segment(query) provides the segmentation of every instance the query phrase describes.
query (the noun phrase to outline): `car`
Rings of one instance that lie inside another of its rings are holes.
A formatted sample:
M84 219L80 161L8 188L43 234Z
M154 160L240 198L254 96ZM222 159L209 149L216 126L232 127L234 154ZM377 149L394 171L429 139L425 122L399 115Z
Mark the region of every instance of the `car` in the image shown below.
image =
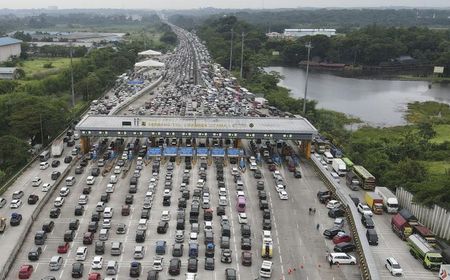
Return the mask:
M10 208L12 209L16 209L20 207L22 205L22 201L19 199L13 199L10 203Z
M223 206L219 206L216 208L216 212L217 216L220 216L225 215L225 207Z
M172 276L176 276L180 274L181 264L181 260L177 258L172 258L169 263L169 274Z
M36 177L33 178L32 182L32 186L34 187L38 187L42 182L41 178L36 176Z
M70 245L69 241L64 243L60 243L57 248L57 253L64 254L68 252Z
M115 186L112 184L108 184L106 187L106 193L113 193L115 189Z
M93 176L88 176L86 179L86 184L89 185L93 185L95 182L95 177Z
M103 229L110 229L111 227L111 219L103 219L102 226Z
M97 272L91 272L90 274L89 272L88 279L89 280L101 280L101 274Z
M402 276L403 272L403 271L400 265L393 257L390 257L386 259L385 266L390 273L394 276Z
M281 190L278 194L280 199L283 200L287 200L288 198L288 194L285 190Z
M49 167L49 163L47 162L41 162L40 165L40 169L43 170L47 169Z
M163 258L159 256L154 256L153 260L152 269L156 271L162 271L163 269Z
M296 168L294 172L294 177L297 178L302 178L302 174L300 170L297 168Z
M129 276L132 277L139 277L142 269L142 266L140 262L133 261L130 265Z
M88 201L88 196L84 194L80 195L78 202L79 205L86 205Z
M172 256L175 257L182 257L183 255L183 251L184 245L180 243L177 243L173 244L172 252Z
M100 175L100 168L96 167L95 167L91 169L91 176L92 176L96 177Z
M39 196L35 194L30 194L27 201L29 205L33 205L37 203L39 199Z
M80 224L80 220L78 219L71 219L69 223L69 229L72 230L76 230L78 229Z
M252 264L252 253L249 251L242 251L241 256L241 261L242 265L247 266L251 266Z
M94 257L91 263L91 267L93 270L102 269L103 265L103 257L101 256L94 256Z
M62 197L67 197L69 195L70 191L71 190L67 187L62 187L59 192L59 195Z
M335 218L344 217L345 215L345 210L341 208L333 208L328 211L328 216L331 218Z
M225 196L220 196L219 199L219 206L227 206L228 204L227 197Z
M54 206L57 207L62 207L65 201L64 197L56 197L56 199L54 201Z
M356 247L353 243L345 242L341 242L343 243L336 244L334 247L334 252L343 252L345 253L354 251L356 248Z
M373 214L369 206L365 204L361 203L359 203L357 207L359 213L360 213L364 215L373 216Z
M329 239L331 239L339 233L341 232L345 233L346 232L339 227L332 227L334 228L326 229L323 233L323 235Z
M245 213L239 213L238 216L238 220L240 224L246 224L248 223L247 214Z
M162 234L166 233L169 225L167 221L160 221L158 224L157 229L157 233Z
M83 275L84 268L84 264L80 262L76 262L72 264L72 273L71 271L72 278L81 278Z
M58 218L61 212L61 209L59 208L52 208L50 211L50 215L49 213L50 218Z
M46 221L42 226L42 230L47 233L49 233L53 231L55 225L54 221L53 221L49 220L51 221Z
M122 223L119 223L117 226L116 230L116 234L125 234L127 230L127 228L126 224Z
M129 205L133 204L134 196L133 194L127 194L125 198L125 204Z
M53 160L51 164L52 167L55 168L59 166L60 165L60 161L58 160Z
M278 193L283 190L285 190L285 186L281 184L277 184L276 186L275 184L275 189Z
M187 267L187 271L192 273L196 273L198 270L198 260L195 258L192 257L188 259Z
M19 279L28 279L30 278L32 273L34 269L32 265L26 264L22 265L21 264L19 271Z
M53 180L57 180L61 174L61 172L57 171L53 171L51 175L51 179Z
M44 192L48 192L52 186L52 184L48 183L44 183L42 186L41 191Z
M237 278L237 274L235 269L233 268L226 268L225 271L225 279L228 280L236 280Z
M335 200L331 200L327 203L326 207L329 209L332 209L341 207L342 204L339 201Z
M84 171L84 167L80 165L81 166L77 166L75 169L75 174L82 174Z
M77 216L82 216L84 212L84 208L85 209L83 205L77 205L76 207L75 205L74 215Z
M42 253L42 248L38 246L31 249L28 254L28 260L33 261L38 261Z
M241 240L241 249L244 250L251 250L251 238L247 237L242 237Z
M372 217L368 215L362 215L361 220L362 224L368 229L373 229L375 227Z
M338 244L344 242L350 242L352 240L351 236L345 233L339 232L338 234L333 237L333 239L332 239L334 244Z
M13 192L12 197L13 200L21 199L24 196L24 192L20 190Z
M328 262L329 262L333 264L352 264L352 265L356 264L356 258L353 256L346 253L330 253L328 256Z
M18 213L13 212L11 215L10 221L10 225L13 226L19 226L22 220L22 215Z
M224 263L231 263L232 261L232 251L229 249L222 249L221 252L221 262Z
M72 156L66 156L64 159L64 163L70 163L72 160L73 159Z

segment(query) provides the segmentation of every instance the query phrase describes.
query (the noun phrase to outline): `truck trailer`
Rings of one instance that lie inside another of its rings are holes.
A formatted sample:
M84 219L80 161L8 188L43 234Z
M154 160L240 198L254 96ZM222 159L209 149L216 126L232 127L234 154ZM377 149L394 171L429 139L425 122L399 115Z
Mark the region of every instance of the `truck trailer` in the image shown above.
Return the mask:
M375 189L375 193L376 193L383 198L383 209L388 213L397 213L398 211L399 206L397 197L386 187L378 187L378 185Z
M383 212L383 198L374 192L366 192L365 195L365 200L367 204L372 210L375 214L382 214Z
M430 229L423 225L419 224L413 226L413 232L419 235L429 243L431 244L435 244L436 242L436 237L435 235Z
M332 167L335 172L340 176L345 176L347 172L346 165L342 159L338 158L334 158L332 161Z
M402 240L406 240L412 233L412 228L409 224L406 219L405 219L399 214L397 214L392 217L391 221L391 225L392 229Z
M425 239L416 234L413 234L407 238L408 245L410 249L410 253L417 259L421 260L424 267L430 270L440 271L439 270L442 263L442 255L437 251L432 248Z
M64 143L62 139L58 140L55 140L52 145L51 148L51 155L54 157L60 157L62 155L64 148Z
M405 209L400 210L399 213L411 226L420 224L419 223L418 220L409 210L404 208Z

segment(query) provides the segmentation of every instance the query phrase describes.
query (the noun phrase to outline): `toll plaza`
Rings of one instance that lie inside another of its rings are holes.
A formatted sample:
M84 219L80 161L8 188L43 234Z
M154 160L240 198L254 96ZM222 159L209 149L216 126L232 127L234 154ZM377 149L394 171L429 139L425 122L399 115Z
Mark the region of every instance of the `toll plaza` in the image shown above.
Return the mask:
M122 138L129 137L150 139L150 143L156 143L156 139L164 138L183 139L193 139L196 156L231 157L237 157L241 156L240 145L240 139L246 139L289 140L298 141L305 157L310 158L311 144L314 137L318 133L316 128L305 118L266 118L260 117L256 118L228 117L176 117L154 116L104 116L88 115L77 124L75 129L81 134L81 149L84 154L89 151L89 142L91 137L115 137ZM194 151L192 147L173 147L156 150L153 146L148 152L148 156L194 156ZM212 139L223 139L227 141L232 141L232 147L238 150L228 150L226 154L225 149L215 148L211 150L206 147L195 147L195 139L206 139L207 144Z

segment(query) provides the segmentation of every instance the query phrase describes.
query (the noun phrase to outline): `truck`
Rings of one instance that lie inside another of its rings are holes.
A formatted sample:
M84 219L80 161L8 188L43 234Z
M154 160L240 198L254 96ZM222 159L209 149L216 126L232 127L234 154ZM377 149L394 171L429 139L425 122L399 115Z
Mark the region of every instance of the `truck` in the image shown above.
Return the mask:
M60 157L62 155L64 148L64 143L62 139L58 140L55 140L52 145L51 148L51 153L53 157Z
M347 172L346 165L342 159L338 158L334 158L332 161L332 167L335 172L340 176L345 176Z
M367 204L372 210L375 214L382 214L383 212L383 198L378 195L374 192L366 192L365 195L365 200Z
M405 209L400 210L399 213L408 223L412 226L419 224L418 220L409 210L404 208Z
M354 190L358 190L359 186L360 188L361 183L357 176L356 175L353 171L348 171L346 174L346 184L350 189Z
M448 264L443 264L440 266L439 275L439 279L442 280L450 280L450 265Z
M412 228L409 224L407 220L403 218L403 216L399 214L397 214L392 217L391 221L391 225L392 229L402 240L406 240L412 233Z
M381 187L377 186L376 188L375 186L375 193L376 193L383 198L383 209L388 213L397 213L398 211L399 206L397 197L386 187Z
M442 255L437 251L432 248L425 239L416 234L412 234L407 238L407 242L410 249L410 253L417 259L421 260L424 267L430 270L440 271L439 270L442 263Z
M330 149L330 151L333 156L333 157L337 158L341 158L343 155L342 150L334 146L331 146Z
M361 188L365 190L368 190L373 191L375 188L375 184L376 178L368 171L362 166L358 165L355 165L353 170L355 174L358 178L361 183Z
M4 217L0 217L0 233L3 233L5 231L6 227L6 218Z
M413 232L419 235L429 243L432 244L436 244L436 237L434 233L428 228L425 226L421 224L419 224L413 226Z

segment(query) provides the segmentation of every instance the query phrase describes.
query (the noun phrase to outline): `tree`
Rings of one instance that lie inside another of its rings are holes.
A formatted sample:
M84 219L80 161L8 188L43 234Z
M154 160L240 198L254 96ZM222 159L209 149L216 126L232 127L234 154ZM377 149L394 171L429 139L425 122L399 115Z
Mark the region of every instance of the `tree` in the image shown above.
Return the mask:
M0 157L2 161L0 165L4 171L5 170L8 173L12 171L16 168L26 163L29 157L28 150L29 150L29 146L27 142L16 137L11 135L0 136Z
M424 140L428 141L436 135L436 131L433 129L433 125L429 122L422 122L418 124L419 132L420 136L424 138Z
M19 85L18 82L10 80L0 80L0 94L5 94L14 92L17 86Z

